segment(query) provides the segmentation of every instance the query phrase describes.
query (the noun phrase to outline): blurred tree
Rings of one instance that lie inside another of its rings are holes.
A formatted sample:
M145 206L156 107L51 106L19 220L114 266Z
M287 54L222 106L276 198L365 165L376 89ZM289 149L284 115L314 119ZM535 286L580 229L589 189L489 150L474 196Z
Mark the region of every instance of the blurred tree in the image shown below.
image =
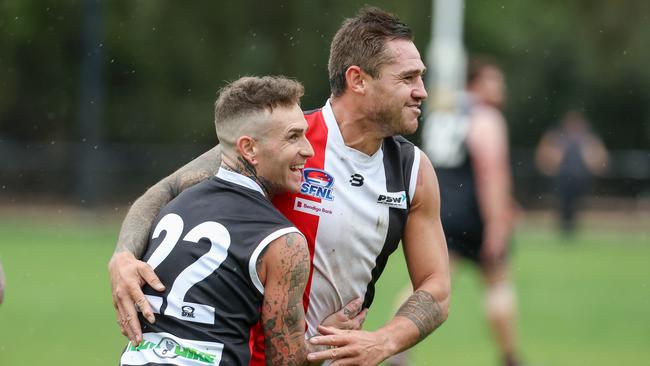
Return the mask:
M646 45L650 40L650 3L639 0L616 4L603 0L585 0L570 2L556 0L544 1L530 1L504 0L499 2L472 2L467 5L466 30L467 47L472 52L491 53L503 63L509 83L508 120L511 124L511 138L515 146L531 147L546 128L555 123L567 109L580 107L593 122L595 129L602 134L607 145L612 148L650 148L650 106L643 100L650 100L650 72L646 66L650 51Z
M105 3L105 40L97 47L104 47L105 86L104 137L111 142L169 142L213 144L212 105L218 89L224 82L245 74L285 74L303 81L307 93L303 101L304 108L318 108L328 95L327 58L330 39L345 17L353 15L366 1L286 0L278 2L249 0L231 1L202 1L185 3L116 0ZM620 4L604 0L580 0L569 2L558 0L503 0L498 2L474 1L466 3L466 42L469 53L488 53L500 60L508 78L510 102L506 112L514 146L532 147L544 130L570 107L582 108L610 148L650 148L650 71L648 67L650 32L650 3L642 0L630 0ZM21 141L74 140L79 85L81 10L77 1L28 0L0 2L0 138ZM413 28L418 46L424 57L429 40L431 3L427 0L399 2L385 0L372 3L395 12Z
M80 5L75 2L62 3L55 1L0 1L0 136L23 140L54 140L65 139L73 134L77 100L76 91L78 87L78 69L80 61Z

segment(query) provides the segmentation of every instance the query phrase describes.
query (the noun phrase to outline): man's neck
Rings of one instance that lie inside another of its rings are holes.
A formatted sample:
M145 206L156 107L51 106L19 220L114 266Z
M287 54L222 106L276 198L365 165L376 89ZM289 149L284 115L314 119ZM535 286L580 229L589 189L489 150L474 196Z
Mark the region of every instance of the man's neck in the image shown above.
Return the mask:
M238 156L234 159L222 154L221 168L240 174L250 179L259 185L267 198L272 199L273 195L272 184L262 177L257 174L257 170L241 156Z
M370 156L376 153L380 148L384 139L387 135L375 122L370 120L358 106L344 96L339 97L331 97L330 102L334 116L345 144L347 146Z

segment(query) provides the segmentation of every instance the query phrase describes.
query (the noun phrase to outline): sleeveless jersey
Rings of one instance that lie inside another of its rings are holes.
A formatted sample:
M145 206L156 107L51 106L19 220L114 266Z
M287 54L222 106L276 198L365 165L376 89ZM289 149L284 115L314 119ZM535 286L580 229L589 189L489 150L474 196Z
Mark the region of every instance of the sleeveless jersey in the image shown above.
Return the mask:
M412 198L415 193L420 160L420 150L401 136L388 137L384 139L381 149L371 156L346 146L328 100L323 108L304 113L309 126L307 136L316 154L306 162L300 193L280 195L274 198L273 203L305 236L310 250L312 265L309 279L303 300L306 311L307 338L317 334L317 327L325 317L339 310L350 301L358 297L364 298L363 306L368 308L372 304L375 292L375 284L384 269L390 254L394 252L402 238ZM259 325L251 365L264 366L264 339Z
M385 267L389 255L394 252L402 237L415 187L419 166L419 149L402 137L389 137L384 140L381 149L371 156L346 146L328 100L323 108L305 115L309 124L308 137L314 149L315 154L305 167L300 194L280 197L273 202L296 226L306 236L313 258L312 273L305 296L307 330L307 337L317 333L316 328L325 317L339 310L348 302L358 297L364 298L364 307L369 307L373 301L376 282Z
M152 326L140 314L140 322L143 327L143 342L136 348L130 342L121 357L121 365L248 365L251 357L251 330L259 321L264 289L257 275L256 264L258 256L269 243L285 234L298 231L270 202L256 183L243 175L220 169L215 177L185 191L167 205L159 214L144 259L150 264L166 287L165 293L160 293L147 286L143 289L156 314L156 321Z
M350 301L358 297L364 298L364 307L371 306L375 292L375 284L384 269L389 255L394 252L403 235L411 200L414 194L419 167L420 151L404 138L398 136L385 138L381 148L372 157L346 146L328 100L322 109L304 113L309 126L307 137L313 147L315 154L305 165L301 193L276 196L272 203L306 236L311 256L312 267L304 298L307 327L306 338L316 334L316 328L324 318L339 310ZM259 332L255 344L254 365L264 365L263 334Z
M467 139L470 127L473 104L471 100L466 99L460 111L453 111L449 112L441 111L430 114L425 122L422 135L423 149L431 161L435 169L439 184L441 203L441 220L450 249L454 243L460 241L473 245L478 245L482 242L483 224L480 214L476 193L475 180L467 145Z

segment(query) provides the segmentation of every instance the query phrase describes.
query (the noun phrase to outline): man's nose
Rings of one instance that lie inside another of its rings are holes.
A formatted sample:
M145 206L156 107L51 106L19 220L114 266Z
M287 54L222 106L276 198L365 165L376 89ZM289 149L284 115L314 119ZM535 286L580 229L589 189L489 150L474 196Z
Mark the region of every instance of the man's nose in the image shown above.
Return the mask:
M413 90L412 93L412 97L415 99L419 100L423 100L427 98L428 94L425 88L423 79L419 77L419 80L416 86Z
M304 139L304 146L301 153L308 158L314 156L314 151L312 146L310 142L305 138Z

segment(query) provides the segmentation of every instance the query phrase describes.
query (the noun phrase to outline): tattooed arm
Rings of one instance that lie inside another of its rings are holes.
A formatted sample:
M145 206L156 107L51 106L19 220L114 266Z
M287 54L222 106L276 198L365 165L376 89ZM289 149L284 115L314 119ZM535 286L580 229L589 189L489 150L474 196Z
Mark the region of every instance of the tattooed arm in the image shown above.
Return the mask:
M416 191L413 199L402 242L409 272L414 292L401 307L393 318L385 325L374 332L338 330L326 327L318 327L322 335L309 339L312 344L333 346L332 349L308 354L308 360L314 361L331 359L335 361L330 365L351 364L376 365L391 356L411 347L426 337L446 320L448 312L450 289L449 261L445 239L439 215L439 193L437 179L430 162L426 156L422 153Z
M426 155L421 154L420 165L416 191L414 196L405 230L403 241L403 247L410 277L414 292L396 313L396 318L411 320L410 329L417 328L417 338L408 337L405 343L399 351L409 347L420 341L437 328L447 319L451 289L449 266L449 260L446 242L440 218L440 195L437 178L430 162Z
M136 259L141 257L146 247L151 227L161 208L182 191L206 179L215 174L220 164L220 147L216 146L148 189L146 193L134 202L123 221L115 251L108 266L112 289L113 302L122 334L126 336L135 344L139 344L142 334L136 311L136 303L147 320L152 323L155 319L152 311L140 288L145 282L161 292L165 288L151 268L145 263Z
M258 260L257 267L258 276L264 285L264 298L261 316L265 339L266 365L302 365L306 363L306 347L304 338L305 326L304 311L302 299L309 273L309 253L305 239L301 234L292 233L281 237L272 242Z

